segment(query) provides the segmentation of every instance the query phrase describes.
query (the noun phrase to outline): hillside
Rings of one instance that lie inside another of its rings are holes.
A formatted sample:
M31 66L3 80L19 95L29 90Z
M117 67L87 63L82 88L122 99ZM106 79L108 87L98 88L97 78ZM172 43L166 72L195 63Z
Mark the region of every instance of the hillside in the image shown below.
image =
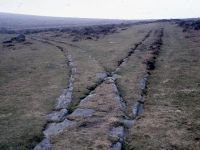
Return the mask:
M200 109L200 73L199 69L200 63L200 31L197 27L198 20L193 20L191 24L186 20L163 20L139 23L104 20L71 19L57 18L43 18L30 16L18 16L8 20L5 14L0 16L7 21L0 22L0 26L21 31L12 34L0 33L0 141L0 149L5 150L13 149L26 150L32 149L37 150L86 150L90 149L101 150L120 150L125 149L130 150L179 149L198 150L200 146L200 124L199 119ZM46 27L56 30L37 30ZM70 26L70 28L60 28L60 26ZM26 32L21 32L23 28L27 28ZM15 20L20 20L21 25Z
M126 20L118 20L100 19L96 19L78 18L73 18L55 17L46 17L42 16L24 15L16 14L4 13L0 13L0 28L4 28L8 30L13 30L32 29L37 29L52 28L65 27L80 26L97 25L118 23L127 22ZM128 21L131 22L137 22L135 21Z

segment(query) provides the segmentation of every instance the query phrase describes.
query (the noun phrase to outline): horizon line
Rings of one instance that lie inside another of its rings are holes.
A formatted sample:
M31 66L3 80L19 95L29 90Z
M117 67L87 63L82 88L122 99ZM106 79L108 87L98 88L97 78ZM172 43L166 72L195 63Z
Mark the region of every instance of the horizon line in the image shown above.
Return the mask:
M105 20L112 20L127 21L134 21L149 20L163 20L178 19L200 19L200 17L191 17L187 18L181 17L177 18L179 17L173 18L174 17L168 18L145 18L135 19L137 18L133 19L129 19L117 18L100 18L88 17L84 17L68 16L57 16L43 15L27 14L23 13L7 12L0 12L0 13L4 14L19 15L29 16L36 17L43 17L58 18L63 18L64 20L64 18L68 19L66 18L82 19L90 19Z

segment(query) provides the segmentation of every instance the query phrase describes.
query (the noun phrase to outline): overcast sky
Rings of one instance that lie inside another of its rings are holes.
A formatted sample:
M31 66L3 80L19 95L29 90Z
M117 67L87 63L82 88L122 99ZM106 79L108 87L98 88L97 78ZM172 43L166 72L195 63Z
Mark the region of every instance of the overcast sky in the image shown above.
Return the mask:
M127 19L144 19L177 18L185 18L200 17L200 0L0 0L0 12L7 12L24 14L28 14L46 16L74 17L88 18L92 18Z

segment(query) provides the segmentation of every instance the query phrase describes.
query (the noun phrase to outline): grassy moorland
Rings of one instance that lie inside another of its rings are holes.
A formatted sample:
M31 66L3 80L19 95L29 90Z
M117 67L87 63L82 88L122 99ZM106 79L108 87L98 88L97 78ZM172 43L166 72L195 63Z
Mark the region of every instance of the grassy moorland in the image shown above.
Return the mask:
M161 25L157 24L143 24L145 25L132 26L124 30L118 29L118 33L114 33L103 37L97 40L81 40L77 42L72 42L68 34L66 33L59 33L59 36L53 37L56 35L58 35L58 33L51 32L47 32L42 34L37 34L33 35L34 37L41 38L42 35L48 41L54 41L54 43L63 47L67 50L69 54L71 54L75 62L77 69L77 74L75 75L76 79L74 84L74 88L72 105L73 109L80 101L83 98L93 89L99 84L99 80L96 76L97 73L101 73L105 72L110 73L115 70L118 64L118 61L126 56L130 50L130 49L134 47L136 43L140 42L148 32L152 30L156 30ZM122 89L126 86L124 80L128 79L128 77L124 75L121 83L123 85ZM148 40L146 45L150 44L153 40L154 36L153 33L151 39ZM131 76L135 73L131 74L129 73L135 70L132 69L128 72ZM126 67L133 67L128 64ZM132 93L130 89L129 96ZM130 63L134 64L130 59ZM137 54L142 56L142 53ZM128 88L131 88L129 85ZM130 79L133 80L135 79ZM129 83L132 84L134 83ZM138 88L137 84L136 85Z
M17 43L13 46L7 47L1 45L0 56L0 101L0 149L28 149L33 147L42 137L42 129L46 122L46 116L52 109L56 100L57 96L61 93L63 88L67 85L68 69L63 54L57 49L48 45L37 42L28 39L25 43ZM1 35L2 39L4 35Z
M128 25L124 24L110 25L102 25L72 28L63 28L43 30L26 33L26 41L22 42L1 43L5 41L17 36L17 34L0 34L0 134L0 149L6 150L9 149L13 150L17 149L21 150L32 149L44 139L48 139L50 143L51 148L56 150L69 149L74 150L78 149L82 150L95 149L125 149L129 150L136 149L198 149L200 136L199 133L199 105L199 92L200 76L199 67L200 31L196 31L192 28L184 29L175 24L168 22L147 23ZM68 112L58 121L47 121L47 115L54 111L60 112L54 108L64 88L68 90L72 93L70 105L65 108ZM133 113L133 109L138 100L144 107L144 113L136 118ZM141 91L141 81L148 74L148 83L144 90L148 92ZM145 96L145 102L140 101L141 96ZM47 131L53 135L46 136ZM68 126L69 121L72 125ZM67 87L70 82L71 86Z
M200 137L200 124L199 119L200 109L199 111L200 104L199 99L200 87L199 89L200 75L199 69L200 63L200 49L198 40L200 32L198 31L194 31L182 32L182 29L178 27L166 24L161 52L156 64L156 69L153 71L148 84L148 92L145 104L145 111L143 115L137 119L135 126L130 131L130 133L126 142L127 146L126 149L189 149L193 150L198 148L200 145L199 141Z

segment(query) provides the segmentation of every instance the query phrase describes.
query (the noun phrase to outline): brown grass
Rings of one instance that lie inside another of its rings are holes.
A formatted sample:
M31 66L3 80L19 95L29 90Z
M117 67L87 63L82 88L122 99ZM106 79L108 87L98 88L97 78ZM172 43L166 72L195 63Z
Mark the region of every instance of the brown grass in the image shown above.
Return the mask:
M78 107L79 108L95 109L95 113L90 117L74 117L70 115L67 117L70 119L75 120L78 122L78 126L72 129L67 129L63 134L58 136L53 139L53 149L58 149L62 150L67 149L79 149L83 150L94 149L108 149L111 145L112 144L108 137L109 132L114 123L115 123L122 117L122 113L119 108L114 98L114 94L112 90L113 90L111 85L103 83L103 84L98 87L95 91L94 93L95 95L85 102L80 104Z
M31 44L27 44L21 43L17 44L13 47L8 48L4 47L1 47L0 56L0 100L0 149L30 149L39 141L42 136L41 132L43 127L46 122L46 116L52 109L56 99L59 95L67 83L66 81L68 77L67 73L68 73L65 62L65 59L62 53L57 49L44 44L28 40Z
M182 33L181 29L171 25L151 24L132 26L126 30L121 31L101 38L97 41L91 40L82 40L78 42L71 42L69 37L66 33L56 32L45 32L32 35L28 35L28 38L32 36L48 40L56 40L55 45L65 47L64 54L71 54L77 70L75 77L73 98L70 112L77 108L85 108L94 109L95 113L90 117L83 118L70 116L66 118L77 121L77 126L66 130L62 134L57 136L52 139L52 143L53 149L59 150L70 149L108 149L112 144L107 134L113 126L119 126L119 122L123 115L114 99L114 95L111 85L104 83L101 85L95 74L107 71L109 72L114 71L119 61L127 55L129 51L136 43L140 42L149 31L152 30L152 34L135 52L129 59L127 63L117 73L121 76L117 80L117 84L121 94L127 105L127 111L130 116L133 104L139 99L140 92L139 87L139 83L146 71L146 66L143 62L150 56L148 50L149 45L155 40L156 32L161 26L165 26L164 43L159 58L157 59L156 68L150 77L145 105L145 113L136 121L136 125L130 129L125 145L125 149L198 149L200 141L199 126L200 126L199 117L200 78L199 69L200 64L199 57L199 50L200 46L199 41L199 32ZM19 43L12 47L7 48L1 46L0 55L0 140L0 149L31 149L42 137L42 129L46 122L46 116L54 107L56 99L67 85L68 75L68 68L66 68L66 59L61 51L54 46L28 39L31 44ZM79 104L80 101L90 93L95 88L94 96L89 101ZM1 35L0 41L7 39L11 35Z
M127 30L123 31L106 36L103 38L97 41L85 40L77 43L78 45L84 49L89 53L108 71L114 71L118 64L118 61L125 57L130 50L130 48L134 47L136 43L140 42L149 31L154 27L155 27L155 24L151 24L147 25L148 24L144 25L137 25L129 27Z
M151 24L147 25L139 25L133 26L124 31L105 36L104 38L100 38L98 41L92 40L82 40L78 42L71 42L69 36L65 33L61 33L57 38L52 36L57 33L50 32L35 34L40 37L44 37L48 40L52 40L59 41L55 44L61 45L66 48L68 52L72 55L76 65L77 69L77 73L74 85L74 91L73 96L72 109L74 109L81 99L85 97L89 93L91 89L94 89L96 85L98 85L99 81L96 77L96 73L108 71L113 71L117 66L119 60L125 57L130 50L136 43L140 42L149 31L153 29L157 28L157 24ZM58 42L64 42L67 44L60 43Z
M199 117L200 112L199 108L200 104L199 102L200 92L199 84L200 78L199 70L197 69L200 64L199 57L200 56L199 49L195 43L185 38L185 35L180 28L166 25L165 29L164 40L163 38L164 44L160 56L157 63L157 68L152 74L148 88L148 93L147 100L145 104L145 112L137 121L136 125L130 130L130 134L126 142L126 149L188 149L195 150L199 149L200 143L199 141L200 137L200 127Z
M129 59L126 65L122 66L120 70L117 73L121 76L118 80L117 78L117 83L121 92L121 94L127 105L127 115L128 113L131 117L132 109L133 105L139 100L141 92L139 87L140 87L139 83L141 79L145 76L146 72L146 64L144 63L145 61L149 56L149 47L155 40L158 35L154 33L156 32L155 31L159 29L161 27L160 24L156 24L153 26L151 26L147 29L152 30L152 32L149 38L143 42L143 44L136 49L134 53Z

